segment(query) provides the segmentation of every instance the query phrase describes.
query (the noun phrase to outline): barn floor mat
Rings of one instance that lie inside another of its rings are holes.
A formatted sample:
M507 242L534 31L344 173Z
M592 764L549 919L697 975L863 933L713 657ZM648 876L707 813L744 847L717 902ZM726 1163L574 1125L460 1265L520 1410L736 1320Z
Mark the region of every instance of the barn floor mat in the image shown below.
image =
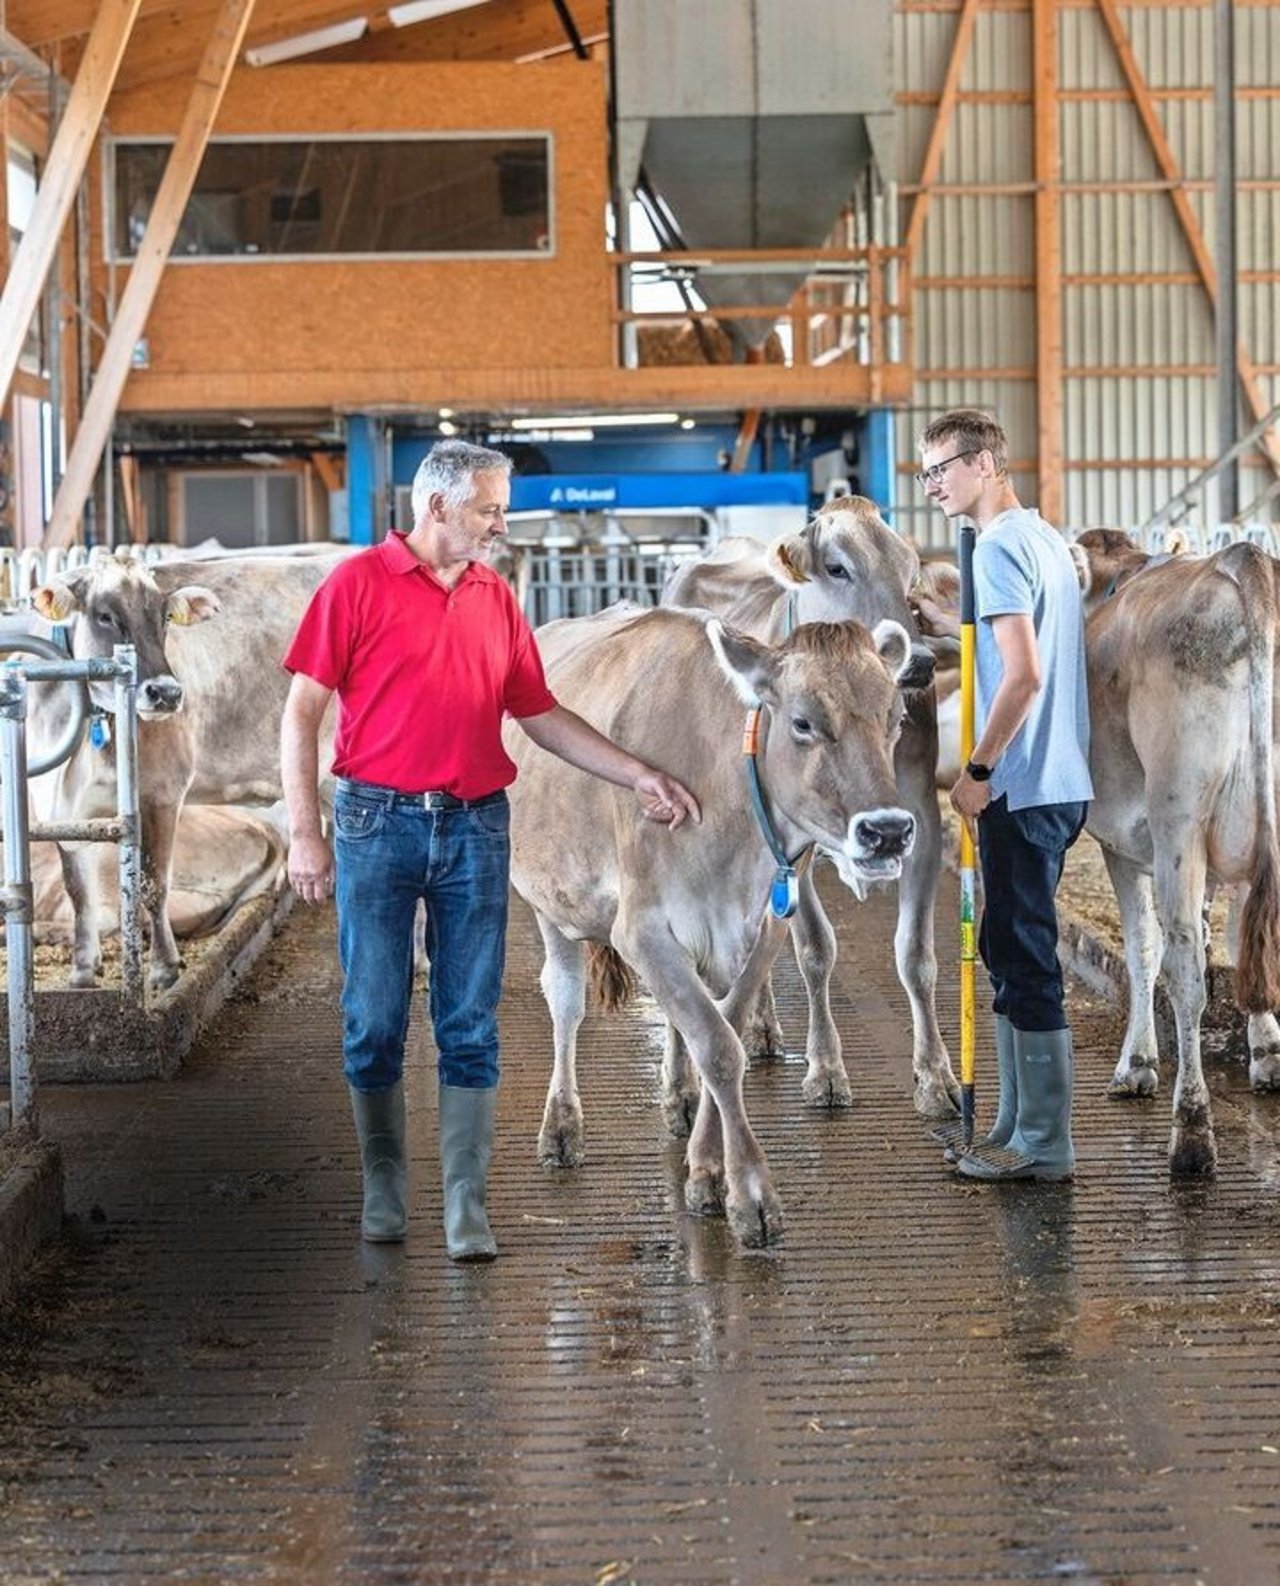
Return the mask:
M909 1012L892 970L893 897L857 904L823 876L841 940L834 1004L855 1095L850 1111L806 1110L797 1060L756 1065L746 1076L746 1100L786 1209L786 1239L768 1253L742 1254L722 1224L684 1213L681 1147L665 1138L657 1098L662 1022L652 1002L584 1025L579 1066L589 1154L580 1170L541 1169L534 1150L550 1059L534 927L522 906L513 913L496 1160L490 1202L502 1256L490 1267L452 1267L442 1245L431 1049L416 1015L411 1060L412 1223L403 1249L360 1245L355 1144L341 1075L332 913L297 910L170 1083L47 1089L45 1126L63 1148L71 1224L0 1327L0 1579L7 1581L385 1583L502 1582L574 1586L1073 1581L1255 1583L1280 1579L1280 1097L1253 1097L1237 1061L1210 1065L1221 1162L1216 1182L1174 1189L1167 1178L1170 1073L1153 1102L1106 1101L1122 1025L1114 1007L1076 983L1078 1178L1067 1186L969 1186L954 1179L911 1107ZM944 877L938 919L943 1027L956 1030L955 881ZM789 960L777 978L789 1045L803 1045L803 992ZM994 1060L979 1053L979 1127L992 1116Z

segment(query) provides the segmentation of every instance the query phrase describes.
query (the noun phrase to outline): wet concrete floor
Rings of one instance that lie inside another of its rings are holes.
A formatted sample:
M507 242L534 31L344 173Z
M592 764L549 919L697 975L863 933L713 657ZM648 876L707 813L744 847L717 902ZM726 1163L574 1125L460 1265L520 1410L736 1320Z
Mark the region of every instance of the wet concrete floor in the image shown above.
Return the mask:
M656 1098L661 1023L653 1004L585 1025L581 1066L589 1161L573 1173L539 1168L534 1147L548 1069L549 1028L537 986L536 932L522 907L514 914L493 1214L503 1253L492 1267L453 1268L442 1251L429 1042L416 1021L412 1057L413 1224L403 1250L361 1248L355 1147L340 1076L331 916L298 912L171 1083L45 1088L44 1121L66 1152L70 1227L0 1331L0 1578L7 1582L321 1582L744 1583L1043 1581L1263 1583L1280 1577L1280 1097L1253 1098L1239 1062L1212 1065L1221 1172L1213 1185L1171 1190L1165 1166L1170 1104L1106 1101L1121 1021L1106 1003L1072 986L1079 1052L1074 1186L967 1187L952 1179L910 1107L909 1017L891 965L892 896L859 905L825 881L842 942L834 1004L856 1093L853 1111L827 1116L801 1107L798 1061L754 1067L745 1089L789 1218L784 1245L764 1255L737 1251L722 1223L691 1219L681 1208L681 1147L665 1139ZM789 965L778 985L789 1040L802 1039L800 981ZM939 938L950 949L957 898L944 879ZM955 969L944 962L944 1028L957 1027Z

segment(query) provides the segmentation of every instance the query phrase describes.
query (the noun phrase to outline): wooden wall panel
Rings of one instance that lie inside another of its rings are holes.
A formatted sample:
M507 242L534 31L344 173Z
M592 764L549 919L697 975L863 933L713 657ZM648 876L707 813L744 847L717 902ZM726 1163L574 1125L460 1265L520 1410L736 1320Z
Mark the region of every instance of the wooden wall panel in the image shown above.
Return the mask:
M564 60L528 66L494 65L283 67L237 73L228 90L215 132L227 134L287 134L449 130L546 131L554 136L554 256L522 260L171 263L146 328L152 365L131 375L121 406L125 411L246 406L246 389L262 390L261 404L275 406L287 386L289 405L373 406L383 402L441 402L440 371L482 367L496 376L612 364L612 284L602 237L607 192L605 75L598 63ZM117 97L111 107L112 130L120 135L170 134L181 111L184 86L175 82ZM100 201L96 206L98 284L104 283Z

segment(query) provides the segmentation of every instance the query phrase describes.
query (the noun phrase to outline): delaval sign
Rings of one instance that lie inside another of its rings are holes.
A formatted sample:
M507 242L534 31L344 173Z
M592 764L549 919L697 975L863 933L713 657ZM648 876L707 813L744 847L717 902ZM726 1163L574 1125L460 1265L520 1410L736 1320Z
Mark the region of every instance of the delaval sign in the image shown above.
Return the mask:
M621 509L692 508L744 505L809 505L808 477L802 472L738 474L706 472L571 476L555 474L515 476L512 480L511 510L593 511Z

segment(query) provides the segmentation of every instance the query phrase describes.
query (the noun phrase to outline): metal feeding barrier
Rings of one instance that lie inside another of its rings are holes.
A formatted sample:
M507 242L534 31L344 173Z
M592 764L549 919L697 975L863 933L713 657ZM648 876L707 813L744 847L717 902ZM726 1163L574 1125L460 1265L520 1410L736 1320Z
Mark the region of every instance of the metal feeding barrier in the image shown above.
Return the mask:
M10 1072L10 1127L38 1134L32 1050L34 1027L34 925L30 841L118 842L123 994L140 1007L143 1000L141 921L142 878L138 784L136 655L132 645L116 645L112 659L70 660L50 641L35 635L0 631L0 653L11 657L0 669L0 807L3 842L3 887L0 893L5 918ZM117 817L59 822L31 822L29 814L29 780L62 764L79 746L89 711L86 683L112 680L114 687ZM60 740L36 765L27 765L28 684L33 682L73 685L74 700L69 727ZM34 656L31 660L11 659L16 654Z

